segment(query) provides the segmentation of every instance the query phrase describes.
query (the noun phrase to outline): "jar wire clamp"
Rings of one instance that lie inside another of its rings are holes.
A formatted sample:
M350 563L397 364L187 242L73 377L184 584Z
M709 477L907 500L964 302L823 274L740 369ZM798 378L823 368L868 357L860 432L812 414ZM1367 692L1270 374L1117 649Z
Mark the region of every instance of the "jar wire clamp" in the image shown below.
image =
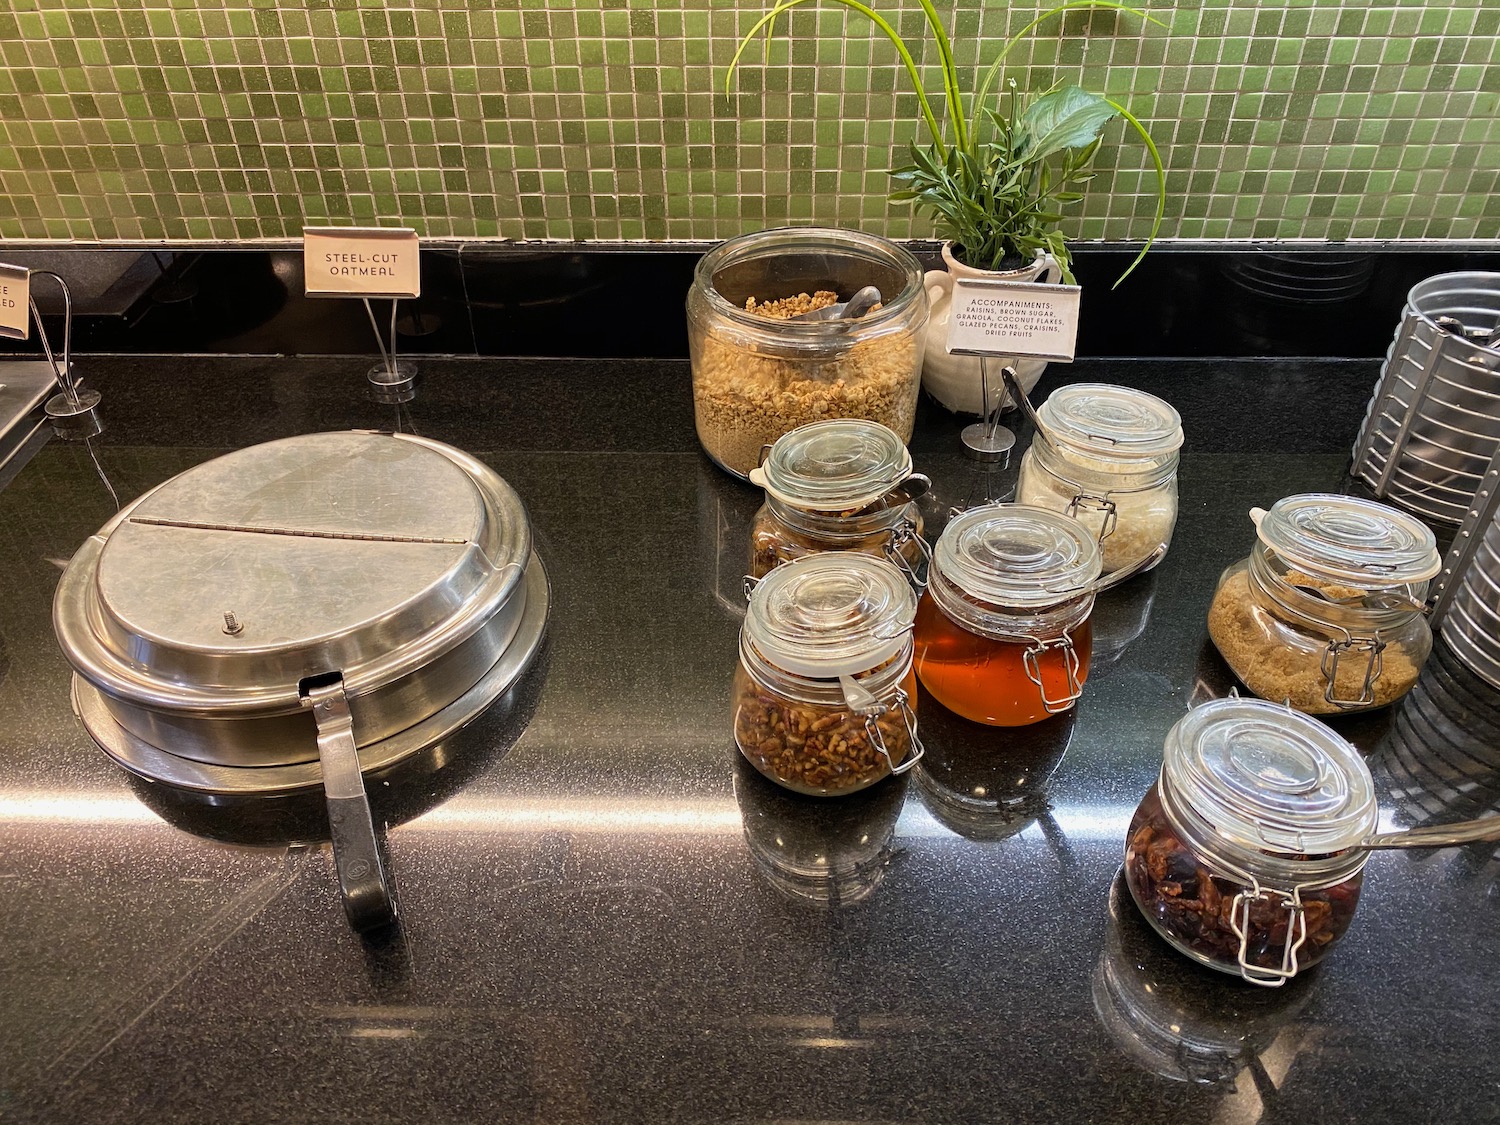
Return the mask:
M901 774L911 769L924 755L925 749L917 734L915 717L904 689L897 687L889 701L881 700L848 675L839 675L839 681L846 701L852 710L863 718L865 731L872 745L885 759L892 774ZM899 710L910 740L911 752L899 765L892 757L878 725L878 719L888 714L893 710Z

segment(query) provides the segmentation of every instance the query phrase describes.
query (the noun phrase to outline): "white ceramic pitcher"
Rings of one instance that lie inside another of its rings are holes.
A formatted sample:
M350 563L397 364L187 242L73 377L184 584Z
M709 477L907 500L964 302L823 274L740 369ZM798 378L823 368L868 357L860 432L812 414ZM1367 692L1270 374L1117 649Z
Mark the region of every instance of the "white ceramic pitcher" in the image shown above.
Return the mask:
M1010 271L991 271L974 268L955 259L951 253L952 243L945 243L941 252L948 269L927 271L924 278L931 306L931 317L926 338L922 377L922 387L950 411L979 415L985 414L978 357L949 354L946 349L954 277L995 279L1007 281L1056 283L1061 277L1061 267L1051 255L1039 252L1030 264ZM1003 366L1013 366L1023 388L1029 393L1045 370L1046 360L998 357L990 361L989 408L1005 393L998 374Z

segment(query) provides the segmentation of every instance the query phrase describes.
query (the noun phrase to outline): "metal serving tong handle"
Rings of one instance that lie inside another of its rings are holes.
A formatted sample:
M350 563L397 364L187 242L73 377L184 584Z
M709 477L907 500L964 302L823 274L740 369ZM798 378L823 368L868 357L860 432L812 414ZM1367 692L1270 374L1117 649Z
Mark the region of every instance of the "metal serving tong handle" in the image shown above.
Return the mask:
M335 862L345 912L353 929L363 932L395 922L397 912L376 839L371 811L363 782L353 731L352 717L340 673L332 677L315 677L302 681L301 694L303 705L313 710Z
M1365 839L1354 847L1363 850L1402 848L1448 847L1480 842L1500 841L1500 816L1490 816L1471 820L1375 835Z

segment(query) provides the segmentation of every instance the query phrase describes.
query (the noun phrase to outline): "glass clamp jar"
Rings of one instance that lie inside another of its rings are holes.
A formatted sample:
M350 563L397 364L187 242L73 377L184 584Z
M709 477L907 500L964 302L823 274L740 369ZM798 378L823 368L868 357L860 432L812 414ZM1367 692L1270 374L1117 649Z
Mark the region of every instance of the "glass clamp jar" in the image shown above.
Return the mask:
M766 500L752 522L749 575L757 580L779 565L818 551L848 550L880 556L897 565L920 592L930 554L921 535L922 520L915 503L884 505L881 500L913 475L910 455L900 437L881 423L866 420L846 419L810 423L785 434L770 447L762 465L750 472L750 480L765 490Z
M751 595L740 639L740 662L735 674L733 730L737 748L760 773L796 792L824 797L853 792L913 767L924 753L917 731L912 631L917 599L901 570L882 559L854 552L827 552L807 556L777 568L757 583L747 579Z
M1059 388L1037 409L1044 431L1035 437L1020 463L1016 501L1057 510L1090 526L1102 548L1102 572L1107 575L1143 561L1155 553L1164 556L1171 539L1178 510L1177 471L1183 436L1180 416L1170 404L1148 393L1108 384L1081 383Z
M1258 536L1249 556L1224 571L1208 614L1209 636L1234 673L1256 695L1313 714L1347 713L1384 706L1405 695L1415 683L1433 644L1425 604L1429 580L1441 570L1441 558L1432 532L1414 518L1380 503L1339 495L1305 494L1280 499L1268 510L1251 510Z
M1167 735L1160 777L1143 799L1127 831L1124 874L1134 900L1151 926L1175 948L1203 965L1275 988L1322 958L1346 931L1357 905L1368 851L1359 847L1379 820L1372 778L1358 750L1328 727L1286 706L1232 697L1201 705L1178 722Z
M744 479L758 464L762 448L802 424L832 418L865 418L883 423L907 441L913 428L929 309L921 265L909 251L877 236L830 228L784 228L751 233L718 245L700 260L686 301L696 430L704 450L719 466ZM821 291L845 301L866 285L877 287L884 301L862 317L821 321L793 319L804 303L811 310Z
M1081 696L1087 676L1091 644L1090 620L1101 563L1099 548L1091 532L1079 522L1048 509L1016 504L993 504L959 513L946 527L934 550L927 588L918 607L915 632L917 676L937 700L964 718L996 726L1023 726L1070 709Z

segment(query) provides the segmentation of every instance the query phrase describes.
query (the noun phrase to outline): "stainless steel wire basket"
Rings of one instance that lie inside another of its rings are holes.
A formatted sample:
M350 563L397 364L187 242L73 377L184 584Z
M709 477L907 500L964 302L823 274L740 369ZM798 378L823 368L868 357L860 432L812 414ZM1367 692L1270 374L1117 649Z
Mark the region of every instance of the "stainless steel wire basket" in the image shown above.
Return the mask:
M1431 621L1459 659L1484 680L1500 690L1500 450L1488 465L1435 584Z
M1455 526L1463 521L1492 462L1500 451L1500 272L1463 272L1434 276L1412 288L1353 451L1353 475L1369 484L1377 497L1435 522Z

